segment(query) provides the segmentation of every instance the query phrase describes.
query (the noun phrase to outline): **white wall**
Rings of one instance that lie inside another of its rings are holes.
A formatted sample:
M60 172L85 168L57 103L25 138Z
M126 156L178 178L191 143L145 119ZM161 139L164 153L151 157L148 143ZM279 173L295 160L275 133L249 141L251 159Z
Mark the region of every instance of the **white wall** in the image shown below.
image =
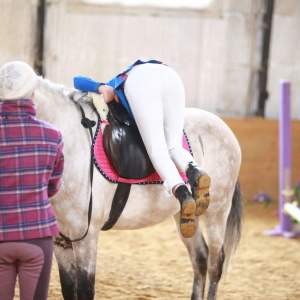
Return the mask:
M269 79L268 88L270 92L270 96L266 108L266 117L278 117L279 88L279 81L282 79L286 79L290 81L291 85L291 113L293 118L300 119L300 1L296 0L287 0L283 1L277 0L273 20L272 40L270 52L270 58Z
M35 34L36 12L37 0L0 0L0 65L12 60L22 60L32 65L34 61L34 48Z
M214 0L206 9L171 9L146 6L141 7L114 5L98 5L76 0L47 0L46 32L45 37L45 75L52 80L72 87L73 76L78 74L90 76L105 82L137 59L159 59L171 66L180 74L186 87L187 105L202 108L222 116L237 117L254 116L257 108L257 75L259 68L261 45L261 23L263 0ZM294 118L300 118L300 101L299 73L300 55L297 47L299 43L300 1L294 0L276 1L274 11L268 87L270 97L266 104L266 118L278 118L279 79L285 78L292 82L292 114ZM37 0L0 0L0 17L5 25L0 27L0 64L12 59L21 59L33 63L34 38L33 25L36 19L35 10Z
M206 10L192 10L188 9L178 10L146 7L138 8L115 6L89 5L78 1L55 1L51 0L48 9L47 19L46 60L46 75L53 79L71 85L73 75L78 74L88 75L103 81L107 81L117 73L121 71L138 58L150 59L155 58L163 61L174 68L181 76L186 87L187 101L188 106L200 107L221 115L243 116L251 114L250 108L253 97L250 86L253 73L253 67L256 63L256 24L260 1L216 1Z

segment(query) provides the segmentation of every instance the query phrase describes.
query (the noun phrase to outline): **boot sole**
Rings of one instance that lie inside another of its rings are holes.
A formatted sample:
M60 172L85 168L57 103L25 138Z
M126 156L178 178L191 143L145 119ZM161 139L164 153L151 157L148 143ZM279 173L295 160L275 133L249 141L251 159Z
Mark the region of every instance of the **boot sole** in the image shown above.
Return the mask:
M196 230L195 216L196 206L194 199L192 199L184 202L181 209L180 222L180 229L181 233L184 238L189 238L193 236L195 234Z
M198 216L202 215L207 209L210 203L210 197L209 190L211 183L211 178L206 174L204 174L198 177L198 185L194 192L195 196L196 208L195 215Z

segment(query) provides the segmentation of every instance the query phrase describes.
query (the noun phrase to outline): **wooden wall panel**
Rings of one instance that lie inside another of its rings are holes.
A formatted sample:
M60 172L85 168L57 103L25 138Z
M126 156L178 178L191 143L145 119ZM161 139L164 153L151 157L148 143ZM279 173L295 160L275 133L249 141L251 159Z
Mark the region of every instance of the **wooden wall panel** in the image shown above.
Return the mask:
M252 197L257 194L260 190L265 190L271 197L274 201L278 201L279 185L279 143L278 120L256 119L247 118L249 119L223 119L234 132L241 146L242 154L242 164L240 174L240 180L245 201L251 201ZM300 121L296 120L292 122L292 181L293 187L300 179Z

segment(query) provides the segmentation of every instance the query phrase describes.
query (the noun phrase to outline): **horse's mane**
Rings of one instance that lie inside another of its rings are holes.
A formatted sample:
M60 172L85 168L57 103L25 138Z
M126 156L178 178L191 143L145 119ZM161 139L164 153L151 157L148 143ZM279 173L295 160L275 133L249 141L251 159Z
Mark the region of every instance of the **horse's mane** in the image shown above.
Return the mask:
M53 82L48 79L44 78L40 75L38 78L37 90L46 97L54 97L58 100L59 99L65 101L71 101L81 105L85 104L91 106L91 101L89 101L86 93L83 93L78 90L74 88L67 88L65 85L56 83Z

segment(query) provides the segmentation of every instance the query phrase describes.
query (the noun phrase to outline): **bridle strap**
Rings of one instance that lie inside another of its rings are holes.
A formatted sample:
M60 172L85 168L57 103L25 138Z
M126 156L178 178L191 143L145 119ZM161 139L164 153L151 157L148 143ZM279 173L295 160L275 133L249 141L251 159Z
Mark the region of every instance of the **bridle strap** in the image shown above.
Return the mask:
M88 224L87 229L85 233L82 237L75 239L71 239L60 232L59 233L61 236L69 242L75 242L83 240L87 235L89 230L91 220L92 212L93 197L92 196L93 176L94 165L93 156L93 144L92 143L91 148L90 173L90 184L91 188L89 205L88 210ZM91 139L93 142L93 136L92 127L96 125L96 122L87 118L86 117L83 109L81 105L79 104L78 103L82 116L81 123L84 127L88 129L90 134Z

